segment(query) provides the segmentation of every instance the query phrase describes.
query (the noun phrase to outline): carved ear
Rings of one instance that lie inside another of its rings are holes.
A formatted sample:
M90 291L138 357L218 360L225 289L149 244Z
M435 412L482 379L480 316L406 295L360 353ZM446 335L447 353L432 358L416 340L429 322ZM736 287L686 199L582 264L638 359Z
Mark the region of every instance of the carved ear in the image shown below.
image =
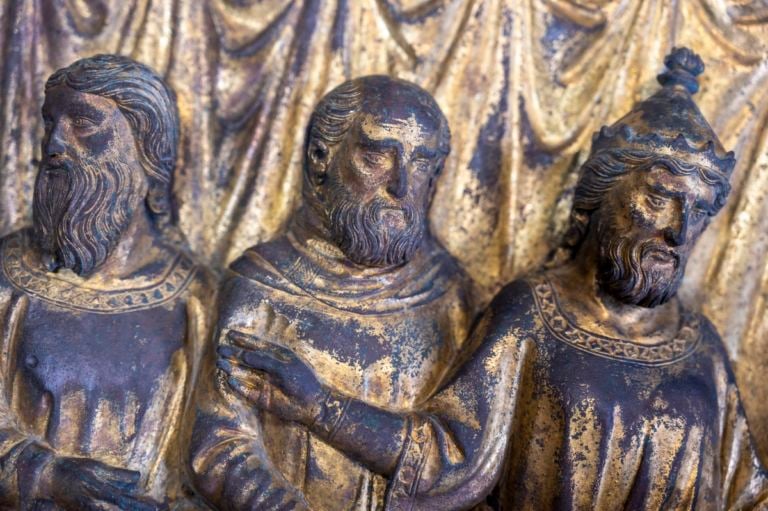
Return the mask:
M313 138L310 142L307 149L307 157L309 165L310 176L314 185L319 185L324 182L330 157L330 152L326 143L320 139Z

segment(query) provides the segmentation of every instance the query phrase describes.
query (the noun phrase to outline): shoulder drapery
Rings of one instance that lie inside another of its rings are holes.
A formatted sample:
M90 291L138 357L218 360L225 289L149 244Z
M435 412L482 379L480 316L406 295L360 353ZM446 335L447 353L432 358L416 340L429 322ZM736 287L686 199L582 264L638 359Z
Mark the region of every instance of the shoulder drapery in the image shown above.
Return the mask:
M440 181L431 216L436 232L490 296L505 282L540 264L557 244L566 222L572 184L595 128L613 121L653 88L665 54L674 45L691 47L703 56L708 69L696 100L727 148L735 149L739 158L731 199L699 245L688 269L685 293L713 319L736 363L737 376L757 440L768 461L768 403L762 397L762 369L768 357L768 315L764 315L768 276L768 200L768 95L764 94L768 80L768 16L762 2L695 0L684 2L630 0L521 2L517 0L273 0L257 1L209 0L150 0L58 2L11 0L0 5L0 161L0 235L27 223L42 129L40 114L44 80L52 71L78 58L101 52L124 53L157 69L177 91L183 128L176 188L182 226L195 250L220 269L249 246L280 233L299 197L304 128L316 100L344 79L369 73L389 73L417 82L435 95L452 125L453 150Z

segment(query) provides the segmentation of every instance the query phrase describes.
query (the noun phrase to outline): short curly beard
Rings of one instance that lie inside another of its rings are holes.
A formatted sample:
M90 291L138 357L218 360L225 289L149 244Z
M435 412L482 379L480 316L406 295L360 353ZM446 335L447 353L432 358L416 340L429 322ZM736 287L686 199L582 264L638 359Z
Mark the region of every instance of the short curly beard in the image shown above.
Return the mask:
M667 302L676 294L682 281L686 261L676 254L673 270L664 271L664 267L644 264L650 254L656 251L670 252L670 247L664 243L653 240L636 241L628 237L628 233L620 232L612 225L599 221L597 229L597 237L599 244L598 271L598 281L602 289L621 302L651 308Z
M410 201L402 200L395 204L380 198L376 198L366 203L362 203L351 195L344 185L329 179L332 201L328 215L329 227L333 240L350 260L363 266L380 267L400 265L410 260L421 244L426 228L423 211ZM398 229L390 226L382 221L382 213L392 209L398 210L403 214L405 227Z
M76 162L64 161L55 165L43 163L36 179L33 202L34 236L41 250L54 260L54 267L66 267L80 275L88 275L104 262L117 244L132 218L134 198L138 187L133 169L112 151L108 151L99 158L82 157Z

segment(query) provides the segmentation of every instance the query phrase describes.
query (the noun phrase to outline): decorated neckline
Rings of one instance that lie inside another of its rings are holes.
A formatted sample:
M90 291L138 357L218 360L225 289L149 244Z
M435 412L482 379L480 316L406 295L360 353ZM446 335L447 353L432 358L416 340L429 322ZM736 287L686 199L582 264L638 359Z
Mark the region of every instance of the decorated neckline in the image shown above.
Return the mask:
M150 282L143 281L134 287L128 286L118 289L94 289L56 277L56 275L32 266L25 260L24 255L27 244L27 237L23 232L10 235L4 240L2 248L2 269L5 276L15 288L31 296L66 309L96 313L121 313L151 308L172 300L184 291L191 282L197 268L190 258L181 252L170 262L161 276Z
M540 276L529 279L529 284L533 290L537 308L549 331L559 340L577 349L607 358L654 366L671 364L690 356L700 339L700 321L698 315L691 313L683 313L682 326L674 338L655 344L643 344L620 338L614 338L590 332L573 323L562 311L556 291L547 277Z

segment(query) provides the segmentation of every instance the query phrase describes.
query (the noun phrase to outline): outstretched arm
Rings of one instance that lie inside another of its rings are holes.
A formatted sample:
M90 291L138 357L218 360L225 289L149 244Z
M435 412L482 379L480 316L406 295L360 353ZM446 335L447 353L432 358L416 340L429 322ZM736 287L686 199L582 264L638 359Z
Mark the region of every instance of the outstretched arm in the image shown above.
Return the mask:
M290 351L250 336L239 336L233 346L220 350L219 367L230 388L258 407L272 411L287 420L301 422L327 442L380 474L389 476L388 505L392 508L415 505L420 509L452 509L471 505L480 500L491 490L499 476L511 428L519 387L523 382L531 352L531 341L522 341L514 335L514 320L498 312L498 305L488 311L475 332L473 342L480 347L448 384L430 400L420 414L396 414L335 394L322 386L309 368Z

